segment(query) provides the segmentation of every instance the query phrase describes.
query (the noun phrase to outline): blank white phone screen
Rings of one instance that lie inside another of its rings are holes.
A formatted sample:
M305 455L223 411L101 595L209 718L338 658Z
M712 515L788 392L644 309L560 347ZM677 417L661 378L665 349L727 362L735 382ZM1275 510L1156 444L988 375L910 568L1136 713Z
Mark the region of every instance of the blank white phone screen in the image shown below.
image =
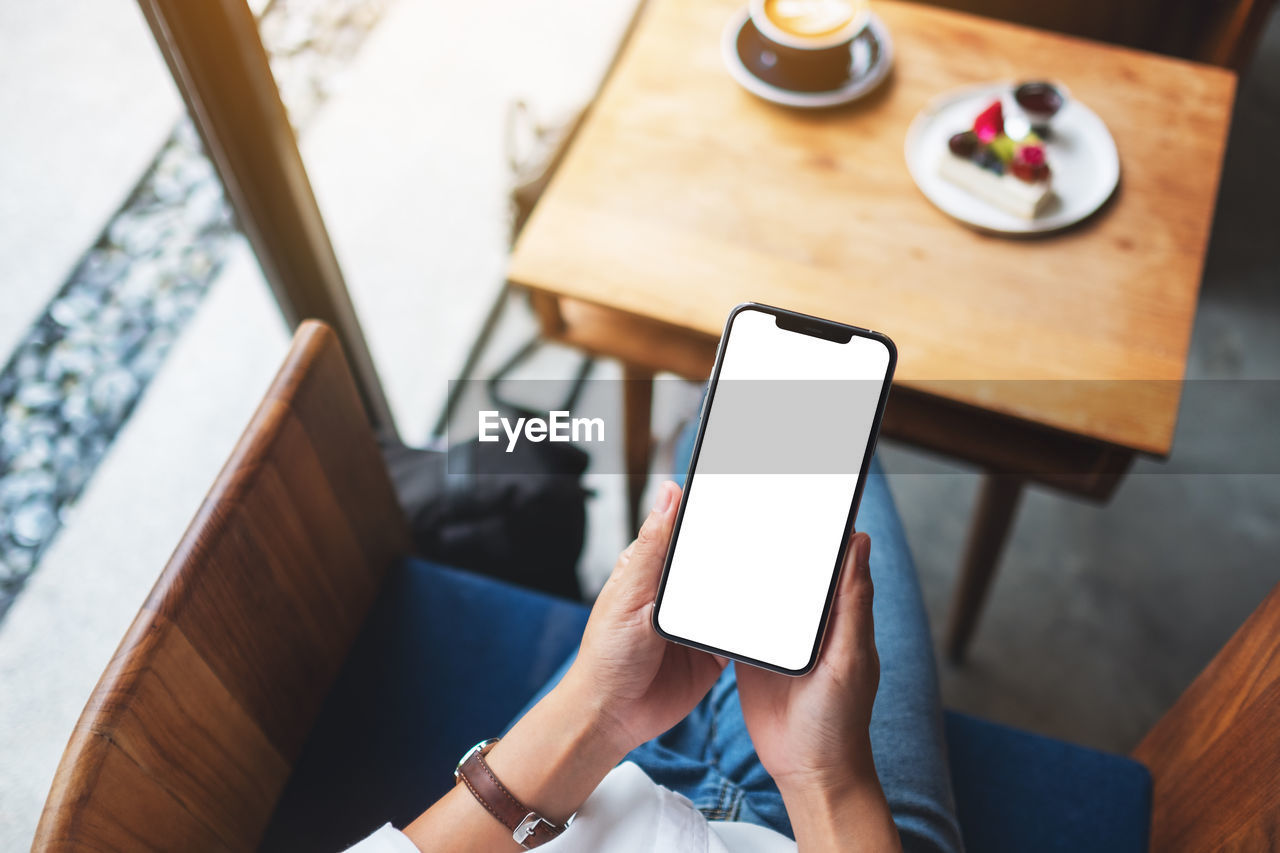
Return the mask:
M658 627L673 636L788 670L802 670L810 662L889 365L890 350L878 340L856 335L844 343L780 328L772 314L748 308L733 317L717 382L704 415L706 426L699 455L686 486L685 508L657 616Z

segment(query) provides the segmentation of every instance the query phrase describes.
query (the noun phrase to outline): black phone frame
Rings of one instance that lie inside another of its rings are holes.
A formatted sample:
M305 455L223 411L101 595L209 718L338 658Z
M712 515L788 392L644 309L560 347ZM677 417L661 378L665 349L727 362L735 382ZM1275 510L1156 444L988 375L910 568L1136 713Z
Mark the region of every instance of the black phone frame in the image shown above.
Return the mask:
M698 431L685 482L684 491L668 548L651 618L654 631L668 641L790 676L804 676L816 666L829 622L840 575L840 569L846 554L880 430L897 362L897 348L891 339L880 332L754 302L735 305L728 318L718 346L714 367L700 412ZM757 311L773 316L779 327L785 330L832 340L842 337L845 344L855 337L869 338L885 346L890 356L850 509L846 518L840 546L833 569L820 623L809 660L802 668L793 670L671 634L659 626L658 618L689 494L693 486L694 475L734 319L744 311Z

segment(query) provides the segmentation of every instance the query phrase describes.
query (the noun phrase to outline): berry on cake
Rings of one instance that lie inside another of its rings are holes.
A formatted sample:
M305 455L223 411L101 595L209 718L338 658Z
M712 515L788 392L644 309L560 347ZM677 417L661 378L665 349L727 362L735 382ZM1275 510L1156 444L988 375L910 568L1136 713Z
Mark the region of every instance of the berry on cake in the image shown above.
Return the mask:
M942 177L977 197L1012 214L1028 220L1033 219L1044 210L1052 196L1051 173L1043 140L1032 131L1015 140L1006 133L1002 104L997 99L978 115L971 129L953 135L949 141L949 151L943 154L938 170Z

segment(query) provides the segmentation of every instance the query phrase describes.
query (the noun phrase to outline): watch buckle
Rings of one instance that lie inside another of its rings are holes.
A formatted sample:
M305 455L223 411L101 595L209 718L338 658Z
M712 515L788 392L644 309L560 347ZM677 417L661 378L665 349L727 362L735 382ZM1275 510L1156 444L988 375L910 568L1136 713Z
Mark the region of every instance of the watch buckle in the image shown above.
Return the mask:
M537 830L539 823L553 826L538 814L531 812L525 816L525 817L515 829L512 834L513 840L525 848L525 843L530 836Z

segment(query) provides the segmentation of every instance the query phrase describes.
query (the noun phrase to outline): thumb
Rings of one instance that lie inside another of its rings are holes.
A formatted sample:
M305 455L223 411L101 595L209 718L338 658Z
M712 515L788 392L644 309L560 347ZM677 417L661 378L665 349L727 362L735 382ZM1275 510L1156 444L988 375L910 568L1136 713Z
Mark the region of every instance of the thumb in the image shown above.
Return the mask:
M655 588L649 592L656 592L657 580L664 564L682 491L674 482L666 481L659 486L653 507L643 523L635 539L622 553L618 566L632 582L644 586L651 584Z

